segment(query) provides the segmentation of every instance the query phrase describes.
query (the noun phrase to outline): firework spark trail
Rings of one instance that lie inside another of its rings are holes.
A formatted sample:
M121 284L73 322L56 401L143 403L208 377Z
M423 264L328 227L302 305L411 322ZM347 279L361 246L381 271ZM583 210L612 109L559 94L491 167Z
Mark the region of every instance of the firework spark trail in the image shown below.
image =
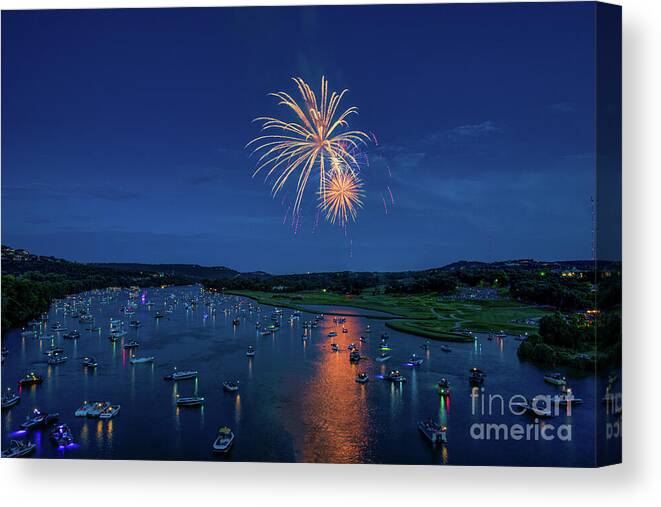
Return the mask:
M319 181L319 193L324 200L327 194L324 188L327 180L327 166L335 164L342 167L355 176L359 166L358 162L352 152L361 146L365 146L370 139L369 134L356 130L341 131L348 128L347 117L358 112L356 107L350 107L338 114L338 110L341 100L347 91L329 93L327 80L322 76L319 101L310 87L300 78L293 79L303 100L302 105L285 92L277 92L269 94L278 99L278 103L293 112L296 121L285 121L271 117L259 117L255 121L262 121L262 130L265 134L254 139L246 146L255 146L253 153L260 154L253 176L266 169L266 179L276 177L272 187L273 196L278 194L290 177L297 178L297 190L292 213L299 212L305 189L312 174L318 169Z

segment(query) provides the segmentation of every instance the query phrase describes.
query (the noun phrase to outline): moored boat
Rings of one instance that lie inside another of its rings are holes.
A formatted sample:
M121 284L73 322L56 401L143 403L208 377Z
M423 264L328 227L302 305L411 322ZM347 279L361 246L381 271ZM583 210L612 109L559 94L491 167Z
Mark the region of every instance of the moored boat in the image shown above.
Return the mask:
M39 375L33 372L29 372L25 376L18 380L18 384L22 386L23 385L31 385L40 384L43 382L43 378Z
M369 382L369 377L367 373L361 372L356 376L355 381L362 384Z
M567 380L561 373L556 372L552 373L548 373L544 375L544 381L550 384L558 386L567 386Z
M93 402L89 402L85 401L75 412L74 415L77 417L85 417L87 416L89 411L93 408L95 403Z
M166 380L176 381L196 378L199 372L191 370L184 370L180 371L175 369L173 372L163 378Z
M386 381L387 380L396 383L401 383L406 382L406 377L402 376L400 372L397 370L392 370L389 374L384 377Z
M247 352L246 351L246 356L250 357L254 357L256 352L253 346L249 346Z
M382 352L382 353L374 359L378 362L384 362L390 359L391 357L391 355L385 352Z
M486 375L483 371L478 368L473 367L469 372L470 373L469 378L469 382L473 385L481 385L485 382Z
M430 419L426 421L418 421L418 428L422 435L432 443L432 445L436 445L443 444L447 443L447 427L439 425Z
M17 458L26 456L32 453L36 448L36 444L30 441L26 440L11 440L9 445L7 449L3 450L1 454L2 458Z
M36 427L47 426L54 422L59 418L59 414L49 414L45 412L41 412L37 409L34 409L32 416L27 416L25 421L20 424L20 428L28 430Z
M237 380L233 382L231 381L224 381L222 384L223 390L227 392L237 392L239 389L239 381Z
M112 405L112 404L107 406L103 409L99 415L100 420L101 419L110 419L119 413L121 406L119 405Z
M10 387L2 394L1 403L1 407L4 411L4 409L8 409L16 405L20 402L20 396L12 391Z
M443 378L438 382L437 387L439 395L444 396L446 396L450 394L450 386L449 381L445 378Z
M156 359L152 356L148 356L150 357L131 357L128 361L132 364L136 364L153 363L154 359Z
M212 451L215 453L224 454L228 452L231 448L233 444L235 437L233 431L228 427L224 426L218 430L218 434L212 445Z
M57 424L50 433L50 439L56 443L60 447L65 447L73 443L74 441L73 435L68 425L64 424Z
M191 396L189 397L177 397L176 404L178 406L198 406L202 405L204 401L204 397L198 396Z
M82 362L82 366L86 368L95 368L99 365L98 364L95 358L91 356L88 356L84 357Z

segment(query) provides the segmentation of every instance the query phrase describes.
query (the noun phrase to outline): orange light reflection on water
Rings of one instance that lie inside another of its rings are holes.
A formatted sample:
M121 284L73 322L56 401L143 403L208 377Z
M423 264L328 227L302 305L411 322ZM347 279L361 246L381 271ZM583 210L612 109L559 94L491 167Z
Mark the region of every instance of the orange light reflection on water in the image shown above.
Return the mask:
M356 375L364 369L363 365L350 363L346 350L350 342L360 346L359 337L364 331L359 324L359 320L347 317L345 324L333 323L333 316L327 316L319 325L320 338L318 344L326 353L322 353L315 366L315 374L311 381L305 386L302 395L302 423L303 431L302 442L296 442L300 447L301 459L306 462L354 463L362 462L368 448L368 413L365 387L355 382ZM330 345L335 341L343 352L330 354ZM338 332L336 337L326 336L332 331ZM347 333L342 332L342 326L347 328Z

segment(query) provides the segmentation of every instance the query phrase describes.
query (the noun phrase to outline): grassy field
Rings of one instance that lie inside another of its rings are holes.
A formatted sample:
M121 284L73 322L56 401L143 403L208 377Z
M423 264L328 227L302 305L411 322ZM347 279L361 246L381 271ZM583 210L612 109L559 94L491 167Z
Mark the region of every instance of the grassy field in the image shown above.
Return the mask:
M511 334L531 333L537 331L537 325L520 323L524 320L541 317L548 314L550 310L536 306L529 306L507 299L492 301L440 301L435 294L402 295L374 294L370 290L360 295L350 296L319 291L313 291L288 294L251 291L228 291L228 293L246 296L265 304L296 309L304 311L306 305L330 305L338 307L345 306L390 313L394 317L377 317L387 320L386 325L392 329L438 340L455 341L472 341L471 337L466 335L464 330L479 331L504 331ZM342 314L341 311L330 312L326 314Z

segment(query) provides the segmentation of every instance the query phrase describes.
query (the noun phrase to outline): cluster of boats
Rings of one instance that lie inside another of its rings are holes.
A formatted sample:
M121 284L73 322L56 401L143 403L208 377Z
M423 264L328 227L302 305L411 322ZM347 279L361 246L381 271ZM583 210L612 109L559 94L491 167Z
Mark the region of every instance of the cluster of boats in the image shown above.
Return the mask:
M83 417L105 419L110 419L117 415L120 412L121 406L117 404L113 404L106 401L94 401L90 402L86 401L73 413L77 417Z

